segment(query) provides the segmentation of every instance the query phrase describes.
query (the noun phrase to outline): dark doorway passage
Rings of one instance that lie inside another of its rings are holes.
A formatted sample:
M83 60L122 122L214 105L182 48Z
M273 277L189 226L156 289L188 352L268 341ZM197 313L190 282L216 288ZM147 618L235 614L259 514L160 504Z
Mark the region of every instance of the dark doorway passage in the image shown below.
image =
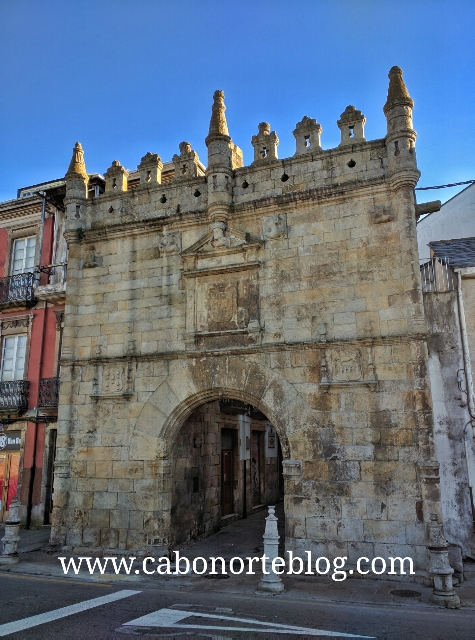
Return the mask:
M261 460L260 461L261 453L261 433L258 431L252 431L251 446L251 479L252 501L253 508L261 504L261 480L260 476Z
M279 440L275 429L262 412L240 401L227 398L206 403L197 408L184 423L177 437L173 455L173 467L170 542L172 548L189 544L213 534L238 520L249 517L271 505L277 504L283 497L282 459Z
M234 454L233 449L233 431L230 429L221 429L221 493L222 515L225 516L232 514L234 505L233 492L234 479L233 462L233 458Z

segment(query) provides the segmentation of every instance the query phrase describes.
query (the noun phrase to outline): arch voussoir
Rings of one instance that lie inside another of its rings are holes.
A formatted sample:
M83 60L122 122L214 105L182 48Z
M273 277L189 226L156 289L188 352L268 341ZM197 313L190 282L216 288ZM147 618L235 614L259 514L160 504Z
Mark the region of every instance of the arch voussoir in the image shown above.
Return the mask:
M165 457L170 454L180 428L189 415L200 405L224 397L241 400L259 408L275 426L281 442L284 457L290 457L289 433L303 426L304 421L315 423L314 413L302 397L284 377L256 363L248 363L244 359L233 356L191 359L185 366L178 369L158 386L144 407L135 425L133 440L137 439L138 444L134 448L134 456L138 455L145 445L156 450L153 454L148 450L146 459Z

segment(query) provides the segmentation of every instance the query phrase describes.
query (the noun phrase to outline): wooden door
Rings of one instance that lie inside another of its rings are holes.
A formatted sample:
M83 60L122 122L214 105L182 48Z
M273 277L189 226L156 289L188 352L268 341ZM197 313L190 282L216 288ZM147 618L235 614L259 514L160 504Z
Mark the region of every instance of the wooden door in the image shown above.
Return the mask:
M11 453L9 456L10 460L9 461L8 480L6 502L6 511L8 511L10 506L11 502L17 493L18 483L18 477L20 457L20 453Z
M221 449L221 489L222 511L223 516L233 513L233 454L232 449Z
M48 464L48 472L46 490L45 511L45 524L51 524L54 499L54 464L56 452L57 430L55 429L51 429L50 434L50 442Z
M8 512L11 502L16 495L18 486L18 477L20 457L20 453L0 453L0 521L4 521L8 515Z

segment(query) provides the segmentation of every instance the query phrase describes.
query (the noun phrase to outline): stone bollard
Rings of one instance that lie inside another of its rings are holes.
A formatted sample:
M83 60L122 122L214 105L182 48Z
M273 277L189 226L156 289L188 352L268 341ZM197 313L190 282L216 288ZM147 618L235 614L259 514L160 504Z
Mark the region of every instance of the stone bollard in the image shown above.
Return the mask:
M428 526L429 532L429 543L428 548L431 554L431 563L430 572L433 576L434 584L434 588L431 600L433 603L453 609L460 608L460 600L453 587L452 576L454 572L449 563L448 548L448 544L443 534L442 525L438 523L438 518L436 514L431 514L431 520Z
M0 555L0 564L14 564L19 562L17 551L18 542L20 541L19 531L20 525L19 511L20 503L19 498L16 497L11 501L8 518L5 522L5 534L1 541L3 544L2 555Z
M264 535L264 554L267 558L265 562L265 569L268 573L266 576L265 572L257 588L259 592L280 593L284 591L284 587L283 582L280 576L272 570L272 560L278 556L278 552L279 536L277 528L277 523L278 519L275 515L275 506L268 506L269 514L266 518L266 525Z

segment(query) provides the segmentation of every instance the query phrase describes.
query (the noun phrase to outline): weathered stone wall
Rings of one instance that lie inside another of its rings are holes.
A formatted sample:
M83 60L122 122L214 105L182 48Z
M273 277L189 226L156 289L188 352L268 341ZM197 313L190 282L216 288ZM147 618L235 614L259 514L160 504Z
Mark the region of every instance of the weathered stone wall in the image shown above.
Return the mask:
M241 400L259 408L276 428L282 446L285 479L286 547L328 556L411 555L421 573L427 572L426 525L432 513L440 517L438 467L434 455L424 313L418 266L413 189L419 175L415 161L410 99L391 90L387 105L388 134L384 140L344 142L335 150L305 152L281 161L275 160L276 137L262 122L253 141L257 157L251 166L237 167L228 132L213 120L223 98L217 91L208 143L210 165L204 178L176 175L170 183L143 183L130 192L112 189L91 201L82 198L80 170L69 171L67 203L70 254L58 440L57 495L52 541L75 548L117 546L141 550L147 545L171 545L176 538L169 523L173 497L173 465L185 466L173 456L177 436L194 408L223 396ZM193 151L181 145L183 163L184 171L193 161ZM108 178L122 169L114 164ZM218 512L209 509L210 524Z
M462 275L462 288L463 304L465 312L465 318L469 351L472 373L475 369L475 269L467 269L462 271L462 274L467 271L467 275ZM469 273L473 271L474 273Z
M444 518L445 533L449 542L460 547L462 554L475 557L475 544L467 465L467 453L465 447L465 428L470 418L467 403L467 395L460 390L457 378L460 378L462 389L466 389L466 381L463 372L464 366L456 291L424 293L424 303L428 332L429 364L435 428L434 435L436 452L440 467L442 510Z
M215 418L214 405L207 404L195 410L192 415L184 424L177 438L173 459L173 478L174 482L171 514L172 518L172 533L175 539L171 541L174 546L220 530L220 506L220 435L221 427ZM195 445L199 438L199 446Z

